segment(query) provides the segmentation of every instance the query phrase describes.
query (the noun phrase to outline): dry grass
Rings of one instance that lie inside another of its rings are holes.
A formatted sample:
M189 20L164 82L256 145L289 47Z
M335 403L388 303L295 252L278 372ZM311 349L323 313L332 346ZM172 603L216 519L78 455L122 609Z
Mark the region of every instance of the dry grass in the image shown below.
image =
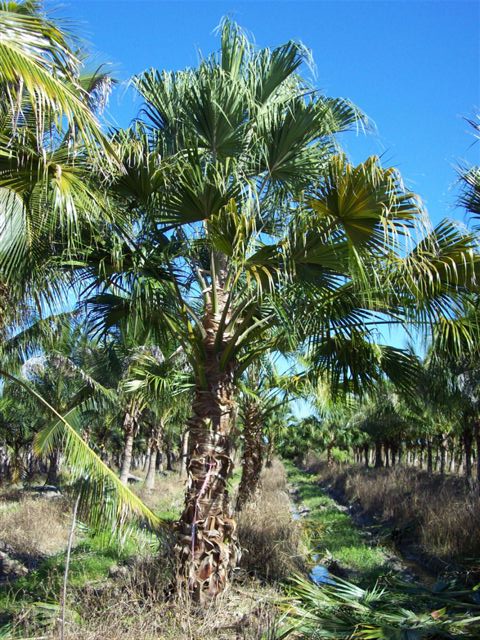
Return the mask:
M155 488L153 492L148 492L143 483L134 484L130 486L141 498L146 503L148 507L156 512L165 513L180 514L183 504L185 488L185 477L181 477L178 472L164 472L166 473L157 474Z
M91 579L81 587L70 584L68 595L68 608L65 640L185 640L273 640L278 612L273 602L278 599L278 592L242 570L236 573L231 585L216 601L199 610L185 595L173 597L171 593L172 572L171 554L166 547L160 557L149 556L117 564L107 577L100 580ZM267 566L267 572L271 574L275 563L282 557L286 568L288 560L287 546L297 544L288 525L291 521L285 475L281 466L276 466L265 475L263 502L274 498L279 514L270 513L269 519L278 518L277 526L265 531L259 548L259 537L254 535L248 543L256 542L255 552L249 554L251 567L262 575L262 567ZM40 637L46 640L56 640L59 636L58 621L59 615L58 600L49 595L46 604L29 599L13 616L13 632L23 637ZM182 506L185 480L174 473L158 477L155 491L151 494L145 493L141 484L133 485L137 493L144 496L156 511L175 513ZM28 528L23 520L16 522L24 534L26 529L30 530L30 546L39 549L44 536L42 522L49 530L53 515L49 512L32 512L31 500L17 497L17 502L11 504L12 513L27 513L26 506L30 509L29 515L38 526ZM67 509L66 533L69 525L68 506L57 500L49 501L38 499L44 508L58 510ZM266 564L263 554L270 545L269 556ZM257 514L255 532L262 521ZM49 589L55 594L59 588ZM265 509L257 504L256 509ZM285 531L279 531L285 524Z
M71 640L139 640L209 640L213 638L220 640L246 639L251 640L259 640L268 636L269 630L273 628L273 607L269 601L274 598L257 585L251 584L242 589L232 587L200 611L187 597L173 599L169 602L161 601L138 592L134 585L130 584L115 593L94 599L94 606L85 607L82 616L85 621L81 627L72 628L67 637Z
M0 540L20 554L34 556L50 555L59 551L66 547L70 522L68 502L65 498L46 498L41 495L33 496L18 491L15 495L5 493L0 496Z
M274 461L272 467L265 469L262 475L261 489L256 500L245 506L238 518L238 535L243 551L241 567L250 574L272 581L280 581L285 580L295 574L303 571L304 567L302 539L302 529L299 523L293 520L285 470L280 461Z
M351 502L358 501L363 511L390 523L400 530L406 537L420 543L427 552L445 558L478 557L480 550L480 498L467 490L463 479L451 476L443 476L405 467L385 469L366 469L358 467L342 468L328 468L324 463L316 466L315 470L323 481L332 485L335 490L343 494Z
M131 568L129 574L122 574L115 579L81 589L70 590L65 640L174 640L270 640L274 639L276 611L273 601L278 598L278 593L250 579L241 584L235 583L214 601L200 609L186 596L165 598L170 575L163 571L156 560L151 558ZM36 604L28 610L23 610L14 624L13 632L17 626L23 637L40 637L44 640L58 640L59 634L57 619L59 612L58 607L45 612Z

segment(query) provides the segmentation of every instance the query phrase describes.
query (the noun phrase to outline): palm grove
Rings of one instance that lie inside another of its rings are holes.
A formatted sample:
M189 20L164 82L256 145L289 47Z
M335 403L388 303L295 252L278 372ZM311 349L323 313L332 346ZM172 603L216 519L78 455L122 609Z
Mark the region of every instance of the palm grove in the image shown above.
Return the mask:
M158 464L178 458L187 475L184 509L174 528L178 585L202 602L224 590L241 548L228 489L235 449L243 456L238 508L254 497L263 464L277 441L286 455L310 444L331 451L333 445L360 451L371 443L415 443L431 440L431 433L453 434L460 415L467 433L478 427L475 397L477 236L447 220L432 230L418 197L406 189L397 170L383 167L375 156L354 167L340 148L337 133L369 127L367 117L348 100L323 96L305 77L310 52L294 41L273 49L259 49L228 19L220 25L220 51L203 59L196 68L176 72L148 70L131 80L144 104L132 126L107 132L99 123L112 81L102 70L87 72L70 36L43 14L36 2L2 3L0 14L1 149L0 154L0 270L3 392L0 407L3 476L14 479L48 467L49 482L56 482L60 464L81 497L81 516L93 526L120 529L130 518L146 520L159 532L169 528L127 486L133 463L145 463L147 488L153 488ZM381 325L403 325L430 337L436 348L424 364L412 353L377 341ZM319 418L292 426L287 407L294 397L316 398ZM478 213L478 171L465 172L464 201L471 213ZM441 412L432 380L442 370L456 404ZM382 392L392 400L389 420L377 417L386 406ZM429 385L428 402L422 402L422 380Z

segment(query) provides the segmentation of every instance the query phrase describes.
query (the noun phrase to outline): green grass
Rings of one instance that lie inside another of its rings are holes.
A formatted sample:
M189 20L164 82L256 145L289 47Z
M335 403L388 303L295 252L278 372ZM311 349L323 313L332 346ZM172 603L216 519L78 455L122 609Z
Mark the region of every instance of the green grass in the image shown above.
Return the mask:
M369 583L381 575L388 573L387 559L384 548L370 545L360 530L353 522L349 514L339 510L335 502L325 494L317 482L315 477L299 470L292 465L286 464L287 473L289 482L298 489L300 502L311 510L304 520L312 549L320 558L327 557L334 560L351 574L351 578L362 583Z
M163 507L162 505L161 509L155 510L156 515L164 522L173 523L179 520L181 513L181 508Z
M106 581L113 566L127 562L134 557L143 556L153 553L159 545L155 535L139 530L133 530L123 544L111 539L107 532L94 534L85 531L83 539L73 548L70 561L68 582L69 588L82 588L88 585L99 584ZM37 569L11 583L0 586L0 638L3 624L8 623L12 617L37 603L58 604L63 583L66 554L62 552L51 556L43 560Z
M339 640L353 637L394 639L407 638L467 638L472 640L480 638L480 604L477 587L466 587L455 580L439 581L430 588L414 582L406 582L390 568L385 550L379 546L372 546L346 512L339 510L335 502L327 496L319 485L316 476L305 473L286 462L288 481L298 489L300 502L312 511L303 519L311 548L321 559L329 556L348 572L348 581L339 580L333 585L316 585L306 579L297 579L288 594L286 609L289 615L285 629L302 628L300 637L305 639L335 638Z

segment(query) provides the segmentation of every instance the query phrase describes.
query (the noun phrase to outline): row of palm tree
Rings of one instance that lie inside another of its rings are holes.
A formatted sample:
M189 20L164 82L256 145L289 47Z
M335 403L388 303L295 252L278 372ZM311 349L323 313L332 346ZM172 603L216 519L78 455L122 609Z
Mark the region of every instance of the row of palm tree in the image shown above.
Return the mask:
M200 601L222 592L237 558L236 524L226 485L232 470L232 439L240 400L245 439L242 494L254 495L265 444L274 442L275 421L268 418L293 389L324 380L333 396L341 391L358 395L386 377L403 390L411 388L419 363L409 351L377 343L378 325L409 324L426 332L435 325L437 343L454 350L475 337L476 321L461 322L458 316L475 294L478 265L475 236L447 219L431 230L419 198L405 188L399 173L373 157L354 167L339 148L338 133L368 126L367 117L348 100L324 96L302 75L310 53L294 41L272 49L257 49L237 25L226 19L220 26L220 50L183 72L149 70L131 80L145 104L131 127L102 134L96 119L111 80L101 72L83 77L74 42L31 1L1 5L0 26L15 35L18 64L9 67L8 39L0 42L3 88L0 166L0 278L4 311L1 375L34 398L50 421L36 436L35 448L51 455L61 444L74 478L83 479L84 513L122 523L128 510L159 526L157 519L126 486L136 439L147 431L151 481L168 420L178 425L188 410L190 416L176 432L185 445L187 484L184 509L177 527L178 582ZM63 400L20 372L26 354L41 354L43 367L58 367L54 387L75 372L80 385ZM59 358L55 344L60 316L62 321L79 326L86 341L86 360L74 366ZM277 379L267 380L264 362L280 357L297 360L294 383L285 386ZM100 450L120 428L124 444L119 478L106 463L112 452ZM106 493L108 509L94 506ZM77 311L64 312L73 295Z

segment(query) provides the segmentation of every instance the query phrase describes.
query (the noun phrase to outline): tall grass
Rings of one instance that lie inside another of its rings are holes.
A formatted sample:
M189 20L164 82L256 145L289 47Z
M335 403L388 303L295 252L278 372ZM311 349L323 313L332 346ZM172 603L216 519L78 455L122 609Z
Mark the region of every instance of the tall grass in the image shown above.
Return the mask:
M294 574L305 570L304 562L305 550L303 546L303 530L299 523L294 521L292 516L285 469L279 461L275 460L271 466L263 470L261 481L261 489L255 500L246 505L238 516L238 535L243 551L240 566L251 575L271 581L284 581Z
M395 527L400 538L419 543L428 553L448 559L469 558L478 558L480 554L480 497L468 490L462 479L451 476L444 476L410 468L399 467L384 469L367 469L355 466L330 468L323 462L312 467L322 482L327 484L351 503L356 502L364 513L374 516Z

